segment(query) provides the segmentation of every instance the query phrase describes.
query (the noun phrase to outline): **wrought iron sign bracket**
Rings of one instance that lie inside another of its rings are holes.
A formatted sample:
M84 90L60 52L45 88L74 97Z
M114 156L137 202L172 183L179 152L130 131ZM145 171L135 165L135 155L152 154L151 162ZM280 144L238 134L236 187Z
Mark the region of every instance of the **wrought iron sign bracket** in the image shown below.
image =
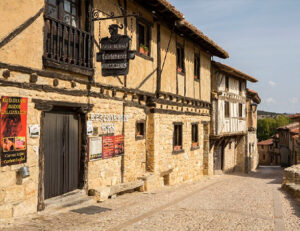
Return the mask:
M99 9L94 9L92 12L92 21L98 21L109 20L122 18L133 17L140 17L142 16L141 13L137 13L133 12L132 14L127 14L120 16L115 16L113 12L110 13L110 14L103 11ZM101 17L100 18L99 13L101 13L107 16L108 17Z

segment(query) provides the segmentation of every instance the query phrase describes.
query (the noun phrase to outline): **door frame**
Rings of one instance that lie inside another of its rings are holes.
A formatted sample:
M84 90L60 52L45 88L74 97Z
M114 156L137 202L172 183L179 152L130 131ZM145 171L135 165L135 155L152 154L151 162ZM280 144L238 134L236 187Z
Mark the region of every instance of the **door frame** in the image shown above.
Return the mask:
M39 144L39 169L38 192L38 199L37 210L41 211L45 209L44 188L44 161L43 134L42 134L44 123L45 112L50 112L55 108L59 108L74 112L76 112L79 116L79 133L82 135L79 138L80 145L79 147L79 151L81 166L80 164L79 184L79 188L87 190L87 182L88 160L87 145L88 139L86 131L87 114L92 110L94 105L92 104L73 103L60 101L52 101L37 99L32 99L32 102L35 103L35 109L39 110L41 111L40 122L40 130L41 132Z

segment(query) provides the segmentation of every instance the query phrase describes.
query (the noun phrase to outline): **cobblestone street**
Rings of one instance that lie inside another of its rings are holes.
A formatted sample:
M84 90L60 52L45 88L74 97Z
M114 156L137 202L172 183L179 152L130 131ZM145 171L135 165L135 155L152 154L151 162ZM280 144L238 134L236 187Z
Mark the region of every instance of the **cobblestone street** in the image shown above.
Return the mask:
M201 181L166 187L159 191L143 193L136 192L123 195L100 204L59 214L44 214L25 219L3 224L1 230L117 230L294 230L299 230L300 224L300 205L295 202L280 189L282 169L278 167L260 167L257 172L247 175L224 175L205 178Z

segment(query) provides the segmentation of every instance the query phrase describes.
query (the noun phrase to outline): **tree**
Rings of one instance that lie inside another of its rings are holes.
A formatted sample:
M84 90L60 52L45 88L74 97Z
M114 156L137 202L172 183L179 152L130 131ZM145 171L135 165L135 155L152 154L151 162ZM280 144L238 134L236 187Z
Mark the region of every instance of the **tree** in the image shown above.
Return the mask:
M258 120L257 131L257 136L259 141L268 139L272 136L276 134L276 129L279 127L284 126L290 123L290 119L288 117L281 115L280 115L275 118L271 118L260 119Z

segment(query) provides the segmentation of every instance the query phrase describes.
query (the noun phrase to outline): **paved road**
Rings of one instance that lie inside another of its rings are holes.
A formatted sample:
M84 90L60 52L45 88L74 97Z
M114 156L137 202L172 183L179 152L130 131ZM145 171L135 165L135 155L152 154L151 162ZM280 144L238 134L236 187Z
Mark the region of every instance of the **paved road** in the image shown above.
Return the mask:
M3 230L86 230L139 230L181 230L269 230L289 230L293 231L300 230L300 204L294 201L280 189L282 174L282 169L278 167L260 167L257 172L246 175L225 175L209 177L197 182L192 182L177 186L170 186L157 191L146 193L132 193L123 195L111 200L86 208L61 214L44 215L16 221L2 229Z

